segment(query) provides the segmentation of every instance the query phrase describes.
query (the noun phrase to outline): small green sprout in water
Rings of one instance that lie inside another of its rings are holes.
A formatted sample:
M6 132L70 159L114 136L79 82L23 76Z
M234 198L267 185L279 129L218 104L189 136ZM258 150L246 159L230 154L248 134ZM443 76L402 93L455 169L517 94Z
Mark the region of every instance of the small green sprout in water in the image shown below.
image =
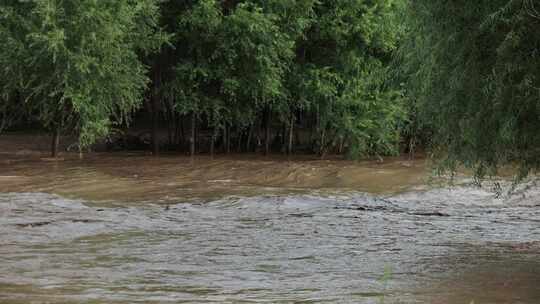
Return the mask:
M384 271L383 275L379 280L379 282L383 284L383 291L380 297L379 298L379 302L380 304L384 304L385 302L385 296L388 285L388 283L392 276L392 270L391 266L386 265Z

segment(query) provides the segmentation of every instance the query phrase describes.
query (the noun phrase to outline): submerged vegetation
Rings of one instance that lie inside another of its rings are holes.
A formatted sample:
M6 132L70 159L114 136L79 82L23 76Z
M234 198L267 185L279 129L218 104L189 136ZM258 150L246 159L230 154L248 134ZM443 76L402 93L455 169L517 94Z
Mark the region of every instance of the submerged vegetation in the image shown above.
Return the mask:
M475 169L479 175L492 174L503 164L518 163L523 177L540 166L540 139L537 131L540 124L540 14L533 0L464 1L350 0L244 0L136 1L56 0L34 1L5 0L0 6L0 132L36 126L53 134L52 153L57 154L60 135L77 135L79 150L90 146L118 130L151 129L149 147L156 155L161 148L197 153L262 152L345 154L352 158L412 152L418 147L428 149L451 170L462 164Z

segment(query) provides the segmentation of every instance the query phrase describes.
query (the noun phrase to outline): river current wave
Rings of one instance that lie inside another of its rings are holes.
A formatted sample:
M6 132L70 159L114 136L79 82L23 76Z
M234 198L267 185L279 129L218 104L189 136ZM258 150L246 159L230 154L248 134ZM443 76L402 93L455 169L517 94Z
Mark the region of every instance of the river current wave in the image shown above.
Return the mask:
M378 196L355 192L239 197L233 196L211 201L169 202L165 205L149 202L134 205L117 203L107 207L87 201L69 199L45 193L0 193L0 303L46 302L55 303L73 302L164 303L238 303L471 303L539 303L540 293L536 283L540 281L540 208L530 204L510 203L497 198L490 192L471 187L458 187L453 189L435 189L427 191L415 191L389 196Z

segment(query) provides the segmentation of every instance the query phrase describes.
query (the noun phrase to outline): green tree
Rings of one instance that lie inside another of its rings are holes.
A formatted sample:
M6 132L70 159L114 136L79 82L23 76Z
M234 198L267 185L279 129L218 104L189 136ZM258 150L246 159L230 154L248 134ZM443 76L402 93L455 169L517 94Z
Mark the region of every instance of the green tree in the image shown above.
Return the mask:
M171 123L176 130L184 127L183 119L188 117L191 123L190 150L194 155L198 131L211 131L211 152L220 138L225 151L230 151L231 138L251 151L255 137L261 145L263 137L266 153L277 144L291 153L298 129L315 129L313 140L315 150L322 154L347 151L351 157L395 153L399 138L399 127L404 116L401 89L386 81L389 63L399 41L401 28L397 16L402 0L325 1L319 0L207 0L173 1L145 0L137 1L59 0L27 1L6 0L0 6L0 63L3 67L0 111L1 129L23 116L38 122L54 134L54 152L61 133L72 132L79 135L80 146L89 145L108 132L113 124L127 122L132 111L146 99L147 112L152 118L153 149L157 154L159 121L165 119L168 125L170 144L172 140ZM164 41L170 42L160 49Z
M192 120L205 116L216 134L220 129L229 130L232 125L241 130L253 124L258 112L268 107L283 95L283 80L293 54L293 42L283 33L278 25L278 17L274 14L266 12L258 5L249 1L228 5L212 0L200 0L179 15L180 25L176 32L179 61L175 68L175 75L170 81L169 91L175 101L175 108L182 114L192 113ZM229 138L225 138L224 141L228 144Z
M495 173L502 164L518 164L521 169L518 177L524 177L532 170L540 168L540 136L537 130L540 126L540 67L537 63L540 57L540 17L538 4L531 0L435 1L410 1L407 12L408 28L408 38L400 53L400 60L404 63L403 70L408 79L408 97L415 101L423 124L429 126L434 132L432 140L433 151L437 158L442 159L443 168L455 170L459 164L474 169L479 177Z
M304 106L315 112L317 122L319 151L322 155L340 141L340 148L344 142L349 146L348 150L351 157L373 154L387 154L396 153L399 140L399 123L404 114L400 90L388 85L386 78L391 56L397 47L401 29L396 11L400 8L401 1L381 0L377 1L320 1L314 7L314 19L299 42L296 62L302 85L298 90Z
M3 84L2 91L4 95L14 91L21 95L25 105L54 136L52 152L56 156L59 134L73 131L78 135L80 147L92 144L100 137L105 136L113 123L120 123L129 119L131 111L139 106L147 81L147 69L138 58L141 54L157 49L167 37L161 33L157 24L159 11L156 0L134 1L60 0L27 1L7 0L0 3L0 30L2 42L0 46L0 61L7 72L5 77L13 80Z
M206 121L216 134L224 131L224 144L228 147L232 128L236 129L238 138L248 129L248 147L255 123L264 123L265 152L269 152L271 142L276 133L271 130L277 123L288 128L288 149L291 153L295 125L300 113L304 117L316 116L318 150L323 154L337 145L341 147L347 146L350 156L396 153L399 140L399 126L404 114L400 90L388 85L386 78L391 55L396 49L401 30L396 13L402 1L389 0L367 1L352 1L280 0L262 1L258 0L232 1L201 0L189 2L170 17L178 22L171 27L175 34L175 56L177 60L172 76L168 81L166 102L182 115L192 115L191 121ZM192 129L192 146L195 133Z

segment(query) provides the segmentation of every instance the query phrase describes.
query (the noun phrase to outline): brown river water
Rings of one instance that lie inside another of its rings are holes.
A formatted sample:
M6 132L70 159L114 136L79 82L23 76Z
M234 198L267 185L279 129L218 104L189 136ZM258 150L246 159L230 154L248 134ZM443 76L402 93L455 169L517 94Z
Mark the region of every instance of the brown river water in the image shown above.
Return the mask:
M247 156L211 159L202 157L196 159L174 156L150 157L138 154L93 154L80 161L70 154L61 161L51 161L35 155L0 154L0 303L443 303L540 303L540 190L534 187L518 195L498 197L489 187L479 188L468 184L465 177L455 186L430 182L428 164L423 160L390 159L383 162L354 162L330 160L262 158Z

